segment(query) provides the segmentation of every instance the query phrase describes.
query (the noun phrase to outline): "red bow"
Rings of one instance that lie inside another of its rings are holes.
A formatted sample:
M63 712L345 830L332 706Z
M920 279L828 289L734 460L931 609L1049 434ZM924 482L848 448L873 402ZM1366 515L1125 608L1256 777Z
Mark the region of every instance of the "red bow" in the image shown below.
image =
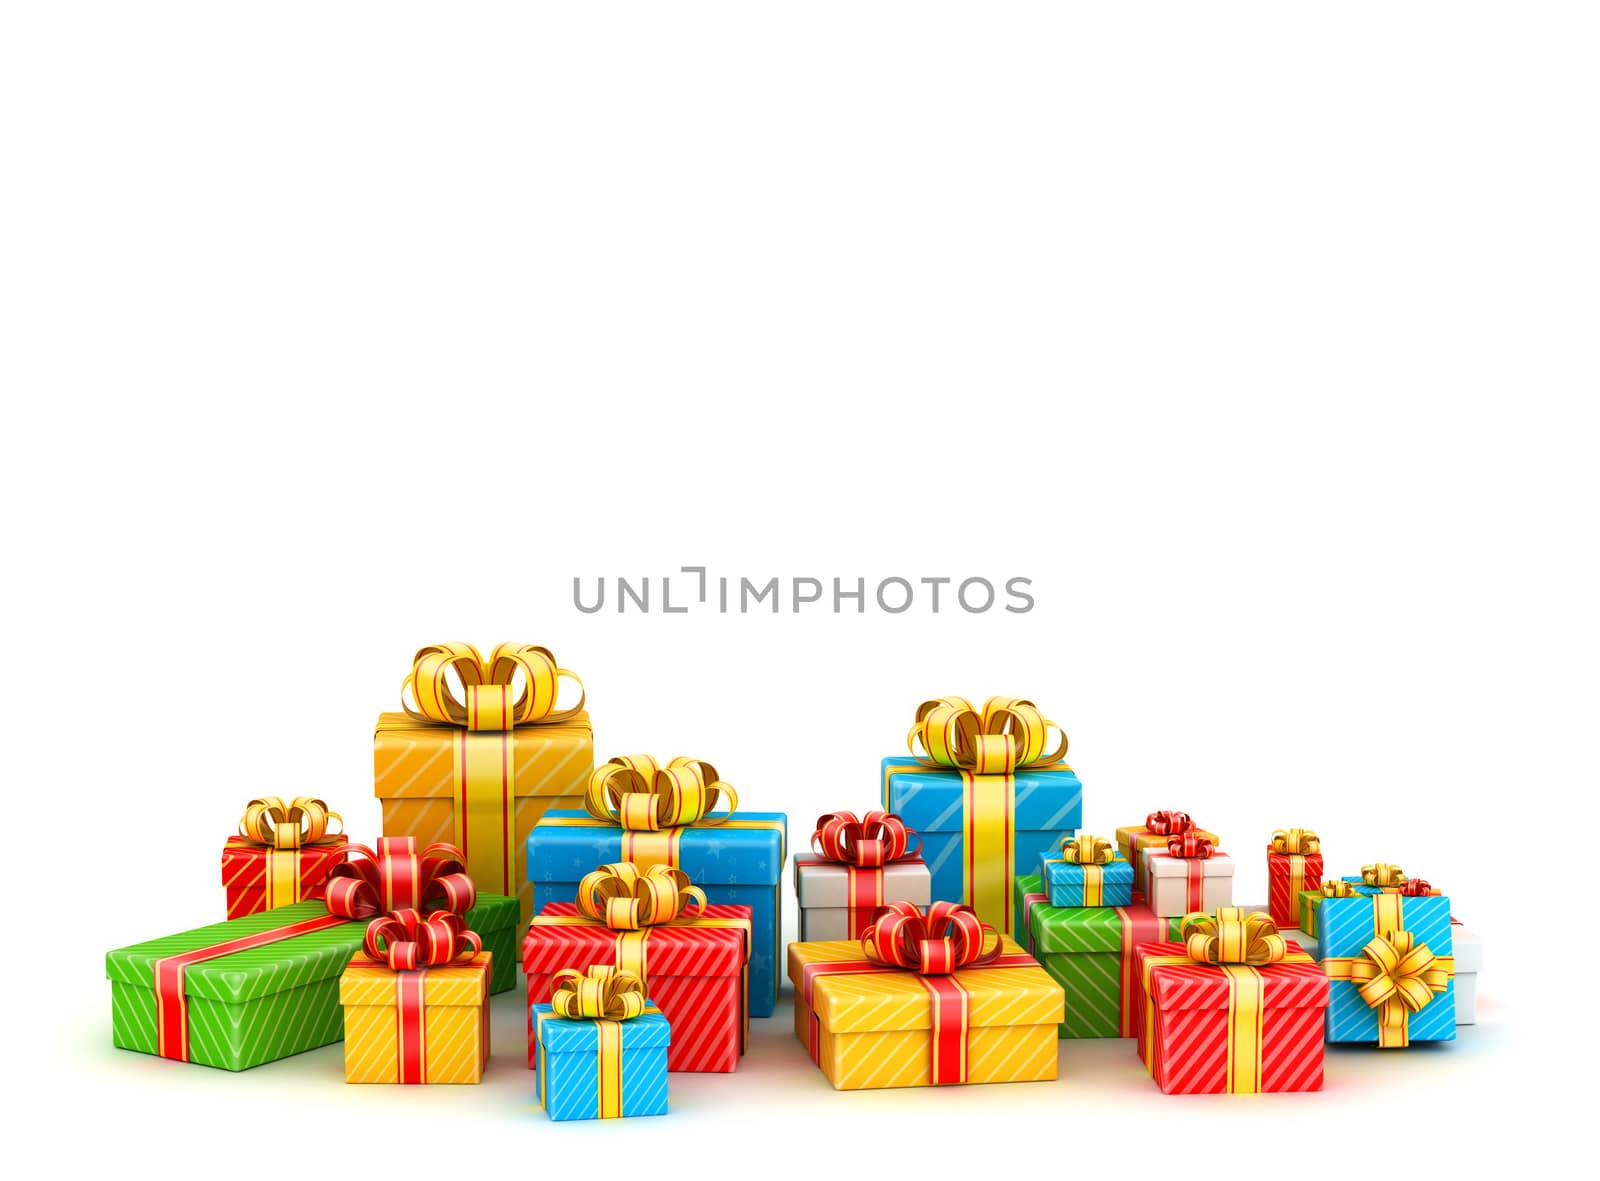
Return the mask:
M880 868L892 862L916 855L920 847L920 837L915 848L910 843L915 835L897 814L884 811L870 811L861 819L848 810L820 816L811 839L812 848L819 856L831 862L852 864L859 868Z
M1178 858L1191 859L1204 859L1212 857L1215 851L1211 840L1192 830L1185 830L1168 838L1168 854Z
M1432 896L1433 888L1426 880L1413 878L1406 881L1398 887L1398 891L1401 896Z
M464 853L446 842L429 845L418 854L415 837L379 838L376 851L361 845L349 845L350 859L335 867L327 881L326 905L332 914L345 918L366 918L411 909L425 912L446 911L463 914L476 903L476 887L464 868Z
M913 902L899 901L884 908L862 937L863 949L871 960L888 966L907 969L922 975L948 975L960 968L978 966L997 958L1001 950L1001 941L997 934L993 947L984 952L985 932L993 933L993 928L981 921L970 906L943 901L933 902L925 916Z
M1152 834L1165 835L1182 833L1191 830L1194 826L1192 819L1185 812L1161 810L1147 814L1146 826Z
M403 908L372 921L365 930L364 947L369 958L385 962L392 970L412 970L446 965L460 958L470 959L483 950L479 935L467 929L464 919L458 914L442 911L425 918L416 908Z

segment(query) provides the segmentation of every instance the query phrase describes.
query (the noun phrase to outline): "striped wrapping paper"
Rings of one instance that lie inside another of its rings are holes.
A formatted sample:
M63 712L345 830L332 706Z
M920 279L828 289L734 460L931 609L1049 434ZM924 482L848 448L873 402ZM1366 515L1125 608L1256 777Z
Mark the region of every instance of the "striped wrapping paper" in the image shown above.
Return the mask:
M790 943L788 968L796 989L795 1028L800 1040L815 1057L826 1078L839 1090L930 1086L931 1005L926 987L915 973L885 968L883 972L816 977L810 1006L805 1001L804 977L806 964L864 960L859 940ZM1063 1001L1060 987L1038 966L961 968L952 977L969 995L969 1027L965 1045L969 1083L1043 1081L1057 1078L1057 1036ZM1002 954L1019 955L1023 950L1009 938L1003 938Z
M1148 893L1148 870L1145 853L1152 851L1167 852L1170 836L1152 833L1143 824L1117 827L1115 837L1119 851L1123 858L1131 863L1134 869L1134 889L1142 893ZM1194 828L1195 834L1208 840L1214 845L1220 845L1220 837L1206 829Z
M274 850L240 836L228 837L221 858L221 873L226 899L226 917L231 919L261 912L271 907L324 898L327 875L346 858L347 838L340 834L328 842L296 849ZM268 863L275 858L293 859L293 876L298 882L298 896L285 899L269 898Z
M748 952L743 931L727 927L694 927L691 919L685 925L669 924L650 928L646 937L646 982L650 1001L658 1006L672 1028L667 1068L674 1072L733 1072L744 1052L748 1026L746 998ZM522 956L530 1006L551 1001L553 973L564 969L616 964L618 934L601 924L574 926L542 926L535 920L523 941ZM750 919L747 907L710 905L704 918ZM540 916L573 917L579 913L574 903L551 903L542 908ZM536 1067L537 1048L530 1023L529 1068Z
M563 724L522 726L512 731L476 733L474 741L507 740L510 744L510 775L505 803L511 812L510 832L482 849L460 827L464 811L460 797L460 746L469 732L453 726L429 725L399 711L379 715L374 737L374 794L381 800L383 835L416 837L419 847L446 841L466 851L468 872L480 889L517 897L523 924L534 914L534 898L526 867L526 840L540 817L553 808L580 808L594 761L592 730L586 711Z
M1110 907L1132 905L1134 872L1132 865L1120 857L1109 863L1087 866L1063 860L1058 851L1040 857L1039 867L1044 890L1053 906L1064 907L1085 907L1085 882L1090 873L1098 872L1100 880L1100 901L1091 905Z
M1063 1038L1132 1037L1137 1033L1134 1002L1138 985L1132 954L1138 943L1176 936L1179 920L1158 918L1145 906L1077 908L1050 906L1040 888L1039 876L1017 878L1014 888L1018 928L1024 932L1024 945L1065 992L1065 1010L1057 1035Z
M1360 956L1365 945L1376 935L1374 897L1366 895L1346 898L1322 898L1318 911L1318 944L1322 960ZM1376 1043L1378 1039L1378 1013L1361 999L1358 986L1351 981L1335 980L1327 1014L1327 1041L1332 1042ZM1450 918L1450 900L1445 896L1403 897L1400 910L1404 927L1437 956L1453 956L1453 930ZM1455 985L1453 979L1441 993L1408 1018L1408 1035L1412 1042L1455 1040Z
M596 1021L554 1017L550 1003L532 1005L537 1093L549 1117L559 1121L601 1118L599 1033ZM616 1023L620 1026L620 1076L617 1087L621 1117L664 1115L668 1110L668 1049L672 1036L669 1020L653 1005L639 1016Z
M487 997L492 964L489 954L481 953L466 962L401 973L359 953L340 978L340 998L344 1011L345 1042L344 1049L345 1082L354 1084L399 1083L402 1079L402 1032L398 1012L397 979L405 975L419 985L422 1005L420 1039L415 1058L420 1068L416 1081L431 1084L475 1084L481 1081L490 1049Z
M1324 867L1322 854L1280 854L1268 847L1267 862L1269 891L1268 912L1279 928L1300 927L1301 899L1305 892L1320 890ZM1297 861L1301 872L1301 879L1297 884L1294 870Z
M366 923L354 921L191 965L184 972L190 1062L238 1071L343 1039L343 1028L338 978L361 946ZM160 959L215 946L245 936L327 915L323 902L308 901L111 951L106 956L106 973L112 984L112 1027L115 1046L152 1054L158 1053L154 968ZM515 983L516 904L514 899L481 893L465 920L497 957L505 955L507 971L497 962L491 991L503 991Z
M1229 1043L1244 1015L1237 1010L1230 970L1187 962L1166 962L1184 957L1181 944L1149 942L1135 950L1147 1007L1141 1027L1141 1056L1164 1094L1225 1093L1235 1090L1229 1059ZM1280 963L1258 968L1240 968L1261 982L1261 1008L1254 1026L1259 1040L1260 1070L1258 1092L1320 1091L1323 1080L1323 1028L1330 983L1316 963Z

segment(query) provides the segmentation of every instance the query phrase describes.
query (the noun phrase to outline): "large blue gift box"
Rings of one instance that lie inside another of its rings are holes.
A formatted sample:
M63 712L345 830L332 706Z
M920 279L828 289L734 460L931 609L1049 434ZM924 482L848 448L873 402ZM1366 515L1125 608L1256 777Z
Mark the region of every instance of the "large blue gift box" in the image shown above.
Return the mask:
M540 1102L553 1120L662 1115L668 1112L668 1081L667 1058L670 1035L669 1020L651 1005L643 1014L620 1022L556 1017L549 1003L532 1005L536 1079ZM601 1026L611 1026L617 1036L612 1058L602 1062Z
M975 775L957 770L930 767L903 757L884 758L881 770L883 807L899 815L921 838L921 854L930 869L932 899L971 904L982 920L1013 937L1012 879L1018 874L1032 874L1041 857L1055 852L1065 837L1074 836L1082 821L1082 786L1076 774L1066 767L1021 770L1008 775Z
M1456 1023L1450 900L1443 896L1407 896L1379 893L1340 898L1324 898L1317 909L1318 950L1332 982L1327 1017L1326 1038L1331 1043L1380 1043L1380 1009L1369 1005L1361 994L1359 982L1350 979L1351 965L1364 961L1364 948L1396 928L1412 935L1413 948L1423 945L1437 957L1445 957L1449 975L1444 987L1417 1010L1405 1013L1405 1039L1394 1043L1454 1040Z
M575 902L580 879L601 865L632 860L644 865L668 860L706 893L709 903L748 906L752 917L752 942L749 961L749 1016L771 1016L778 994L781 928L781 882L786 853L787 824L785 814L739 812L718 825L697 824L661 832L629 831L580 811L552 810L540 818L527 841L527 866L536 914L549 902Z

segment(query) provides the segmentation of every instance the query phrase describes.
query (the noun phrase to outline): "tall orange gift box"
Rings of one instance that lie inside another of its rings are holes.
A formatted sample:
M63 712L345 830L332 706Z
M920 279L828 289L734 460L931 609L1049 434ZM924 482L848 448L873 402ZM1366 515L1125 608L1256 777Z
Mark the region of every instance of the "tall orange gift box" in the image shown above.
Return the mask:
M521 644L499 644L486 659L471 644L451 643L422 648L402 686L403 712L381 713L374 736L374 779L385 836L415 836L420 846L446 841L465 852L467 871L482 891L517 897L524 926L533 914L533 891L526 872L527 837L546 810L581 808L594 761L592 733L578 677L557 665L549 649ZM579 684L578 702L570 708L556 709L559 682L565 677Z

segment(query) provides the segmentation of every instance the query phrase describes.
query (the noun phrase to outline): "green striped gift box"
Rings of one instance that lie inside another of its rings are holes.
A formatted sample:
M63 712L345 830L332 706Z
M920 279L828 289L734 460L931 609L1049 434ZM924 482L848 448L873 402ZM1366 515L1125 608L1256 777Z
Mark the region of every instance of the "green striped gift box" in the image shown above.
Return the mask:
M1139 983L1132 979L1132 948L1138 942L1177 938L1181 918L1160 919L1146 906L1073 908L1048 906L1039 874L1014 879L1015 923L1022 943L1066 993L1065 1019L1058 1029L1060 1038L1078 1038L1135 1036L1130 1019L1123 1020L1124 996Z
M362 942L366 921L352 921L191 965L183 972L188 1011L189 1062L238 1071L343 1039L343 1018L339 998L339 977ZM157 1054L155 967L160 960L328 914L322 901L306 901L111 951L106 955L106 974L112 985L112 1032L116 1047ZM509 990L516 984L518 905L514 898L479 893L476 906L464 917L494 956L493 993Z

